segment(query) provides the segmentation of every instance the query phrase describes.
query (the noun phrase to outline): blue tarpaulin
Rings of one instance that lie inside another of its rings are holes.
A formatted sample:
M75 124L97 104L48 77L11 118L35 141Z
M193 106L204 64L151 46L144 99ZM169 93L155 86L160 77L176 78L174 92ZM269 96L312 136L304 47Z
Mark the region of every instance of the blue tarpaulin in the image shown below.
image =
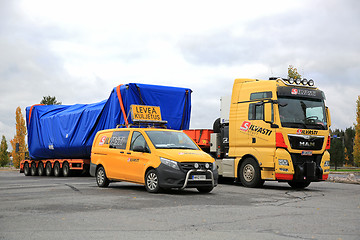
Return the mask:
M121 95L124 112L127 116L128 122L131 123L131 118L129 114L131 104L154 106L160 106L162 119L167 121L167 128L176 130L189 129L191 108L191 90L186 88L142 84L132 83L128 83L114 88L108 99L98 103L88 104L62 105L36 105L26 108L26 115L28 135L28 146L31 159L53 159L76 158L90 158L91 150L91 146L96 133L101 130L114 128L118 125L125 125L125 120L119 99Z

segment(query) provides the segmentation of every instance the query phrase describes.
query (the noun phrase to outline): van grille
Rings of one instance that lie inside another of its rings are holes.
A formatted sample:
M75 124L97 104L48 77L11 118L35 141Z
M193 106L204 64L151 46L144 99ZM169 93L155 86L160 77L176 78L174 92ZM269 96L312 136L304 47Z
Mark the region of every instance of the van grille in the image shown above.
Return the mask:
M185 163L180 163L181 169L186 172L192 169L195 169L195 162L187 162ZM202 162L197 164L199 165L199 168L198 169L206 170L205 165L206 163ZM212 163L208 163L211 166L207 169L212 169L212 165L213 165Z

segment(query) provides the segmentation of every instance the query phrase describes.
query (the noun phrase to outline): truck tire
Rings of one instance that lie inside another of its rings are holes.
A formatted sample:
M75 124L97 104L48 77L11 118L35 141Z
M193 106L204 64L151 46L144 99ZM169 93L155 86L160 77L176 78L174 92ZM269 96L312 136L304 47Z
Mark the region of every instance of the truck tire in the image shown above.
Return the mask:
M96 171L96 180L98 187L104 188L108 187L110 182L106 175L106 173L104 167L100 166Z
M220 133L221 131L221 127L220 118L219 118L215 120L213 124L213 129L214 133Z
M61 172L60 163L59 162L55 162L54 167L54 176L56 177L60 177L61 176Z
M208 193L212 191L213 189L213 187L211 186L207 186L209 187L197 187L197 190L201 193Z
M46 177L47 176L52 176L53 174L53 170L52 166L50 162L47 162L45 168Z
M292 188L297 189L303 189L309 186L311 182L307 181L303 182L289 181L288 183Z
M63 165L62 172L64 177L69 177L71 176L71 172L70 167L68 162L64 162Z
M257 161L252 158L246 158L241 164L239 173L241 184L242 182L243 186L253 188L260 187L262 186L264 182L261 178L261 173L260 168L257 162Z
M28 162L25 162L24 167L24 175L26 176L30 176L31 175L30 170L30 168Z
M37 171L36 163L34 162L32 162L30 171L32 176L36 176L38 172Z
M145 186L146 190L150 193L158 193L160 190L159 182L159 178L156 170L154 169L152 169L148 171L145 176Z
M42 162L41 161L38 165L38 175L40 176L42 176L46 173L45 172L44 166Z

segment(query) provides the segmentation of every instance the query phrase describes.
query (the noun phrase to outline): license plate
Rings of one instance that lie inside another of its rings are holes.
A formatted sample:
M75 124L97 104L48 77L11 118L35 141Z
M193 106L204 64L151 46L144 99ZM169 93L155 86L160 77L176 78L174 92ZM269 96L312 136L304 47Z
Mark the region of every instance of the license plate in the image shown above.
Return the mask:
M312 156L312 151L302 151L301 155L304 156Z
M192 180L206 180L206 176L204 175L193 175L192 178Z

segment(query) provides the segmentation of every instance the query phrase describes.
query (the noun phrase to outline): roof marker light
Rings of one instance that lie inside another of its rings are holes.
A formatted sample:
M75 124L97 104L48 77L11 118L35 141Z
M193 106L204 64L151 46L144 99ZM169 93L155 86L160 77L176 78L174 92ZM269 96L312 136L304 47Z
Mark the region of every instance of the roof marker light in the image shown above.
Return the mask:
M295 79L291 78L287 81L291 84L294 84L294 80Z
M311 78L308 82L309 87L310 86L314 86L314 82Z
M295 79L295 82L298 86L301 82L301 79L300 78L296 78L298 79Z
M307 85L308 81L305 77L302 81L303 86L304 85Z

